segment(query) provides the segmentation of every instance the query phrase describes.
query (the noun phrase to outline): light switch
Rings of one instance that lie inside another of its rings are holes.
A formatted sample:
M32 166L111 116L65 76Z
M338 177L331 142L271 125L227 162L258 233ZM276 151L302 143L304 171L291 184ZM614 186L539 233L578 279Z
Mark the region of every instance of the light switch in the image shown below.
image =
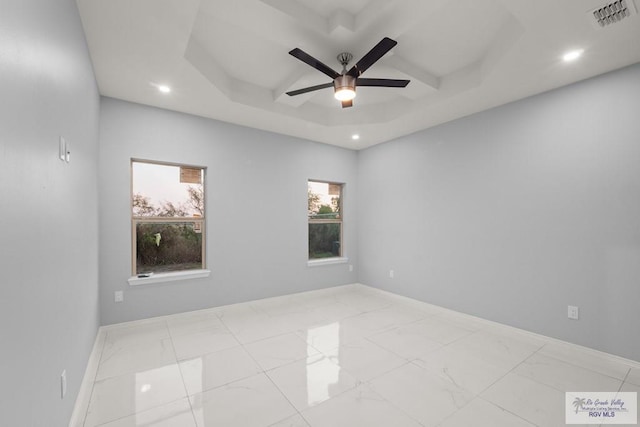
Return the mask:
M67 151L65 138L61 136L59 138L59 159L62 161L66 161L67 155L66 156Z
M61 390L61 398L64 399L65 395L66 397L67 387L67 383L66 370L63 370L60 378L61 384L60 382L61 387L60 392Z

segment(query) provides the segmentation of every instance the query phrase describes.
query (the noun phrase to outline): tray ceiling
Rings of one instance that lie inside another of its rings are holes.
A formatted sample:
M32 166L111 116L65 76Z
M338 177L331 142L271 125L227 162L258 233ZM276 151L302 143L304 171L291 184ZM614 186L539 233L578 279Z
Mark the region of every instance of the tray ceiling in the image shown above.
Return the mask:
M355 149L363 148L467 115L629 65L640 61L640 18L636 12L620 22L602 28L595 24L591 11L607 3L590 0L343 0L251 0L233 1L211 0L77 0L100 90L102 95ZM356 62L386 35L399 43L362 77L411 79L406 89L359 87L353 108L342 109L330 88L290 98L284 92L331 81L326 76L287 54L296 46L340 72L337 54L351 51ZM570 49L584 49L581 59L568 63L561 56ZM172 88L167 95L156 90L162 84ZM633 0L626 0L634 13Z

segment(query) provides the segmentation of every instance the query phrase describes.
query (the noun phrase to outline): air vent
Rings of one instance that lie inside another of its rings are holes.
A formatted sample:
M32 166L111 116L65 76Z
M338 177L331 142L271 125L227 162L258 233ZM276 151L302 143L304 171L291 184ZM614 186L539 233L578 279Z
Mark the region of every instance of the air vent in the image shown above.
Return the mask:
M628 17L636 13L636 11L632 0L617 0L594 10L590 12L595 20L596 25L601 28L617 23Z

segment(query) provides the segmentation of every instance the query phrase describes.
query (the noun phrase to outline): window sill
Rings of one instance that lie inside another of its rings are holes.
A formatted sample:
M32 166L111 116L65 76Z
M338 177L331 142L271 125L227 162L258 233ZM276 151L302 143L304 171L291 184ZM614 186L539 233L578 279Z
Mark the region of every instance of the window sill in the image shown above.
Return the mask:
M180 281L208 277L210 274L210 270L202 269L204 270L193 270L163 273L154 274L148 277L140 277L134 276L129 278L128 282L130 286L135 286L174 281Z
M346 257L333 257L331 258L325 258L309 260L308 261L307 263L308 267L312 267L328 265L337 264L343 264L347 263L349 259Z

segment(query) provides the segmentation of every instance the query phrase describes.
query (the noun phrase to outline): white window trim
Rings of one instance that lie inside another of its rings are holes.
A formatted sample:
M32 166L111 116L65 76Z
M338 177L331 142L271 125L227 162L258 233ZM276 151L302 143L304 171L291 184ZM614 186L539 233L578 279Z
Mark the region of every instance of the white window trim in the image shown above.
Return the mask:
M191 270L151 274L146 277L142 277L143 275L129 277L128 282L130 286L136 286L175 281L181 281L200 278L205 278L210 276L211 271L207 269L200 269L196 270Z
M349 259L348 257L332 257L328 258L321 258L309 260L307 262L308 267L315 267L327 265L339 264L343 264L348 263Z

